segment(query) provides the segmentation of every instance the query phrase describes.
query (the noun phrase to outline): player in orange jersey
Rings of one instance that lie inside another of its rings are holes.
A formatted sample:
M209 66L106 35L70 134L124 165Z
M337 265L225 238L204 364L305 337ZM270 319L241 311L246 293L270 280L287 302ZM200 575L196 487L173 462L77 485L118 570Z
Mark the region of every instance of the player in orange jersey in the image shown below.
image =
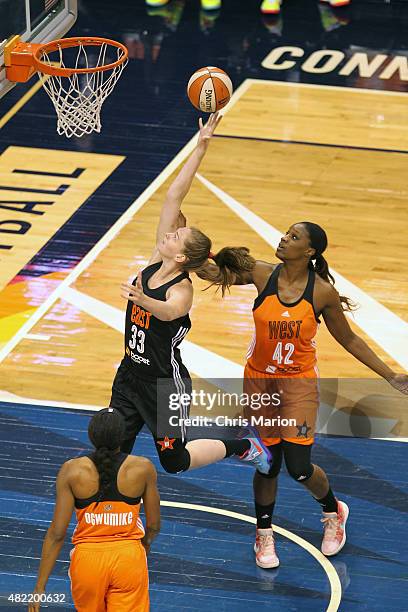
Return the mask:
M280 398L279 410L269 408L256 415L296 419L296 425L268 425L258 428L264 443L268 446L274 460L268 476L255 472L254 485L257 530L255 547L256 563L263 568L277 567L280 563L275 551L272 527L272 519L277 487L277 480L283 456L290 475L307 488L322 507L324 528L322 552L330 557L340 551L346 540L345 525L348 515L347 505L335 498L325 472L318 466L311 463L311 455L317 411L319 404L315 337L319 320L322 317L331 335L352 355L403 393L408 393L408 376L394 373L350 327L343 311L352 309L353 305L348 298L339 295L333 286L334 282L323 254L327 246L327 237L322 227L310 222L293 224L281 239L275 255L283 262L277 265L255 260L246 248L225 248L213 257L215 264L209 264L199 276L225 289L234 284L254 284L259 292L253 308L255 335L248 352L245 373L245 391L253 392L277 393Z
M146 555L154 538L160 531L160 501L156 482L157 476L153 463L142 457L132 456L119 452L125 433L123 417L111 407L100 411L90 419L88 431L89 437L95 448L93 453L65 462L61 468L56 481L57 496L53 520L45 536L37 581L34 593L38 595L44 593L47 581L64 542L66 531L75 508L77 523L72 539L75 548L71 551L70 576L73 601L78 612L145 612L149 611L148 576ZM146 519L146 531L139 516L140 505L142 498ZM39 603L29 605L29 612L38 612Z

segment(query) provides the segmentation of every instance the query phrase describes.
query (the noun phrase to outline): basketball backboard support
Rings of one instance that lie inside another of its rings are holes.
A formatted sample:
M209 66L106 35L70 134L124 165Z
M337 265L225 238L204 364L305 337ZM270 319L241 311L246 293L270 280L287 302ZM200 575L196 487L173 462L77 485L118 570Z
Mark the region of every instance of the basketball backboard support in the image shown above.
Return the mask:
M75 23L77 16L77 0L0 0L0 98L8 92L17 83L12 83L6 79L4 60L4 48L8 40L15 35L20 35L23 42L43 43L63 37Z

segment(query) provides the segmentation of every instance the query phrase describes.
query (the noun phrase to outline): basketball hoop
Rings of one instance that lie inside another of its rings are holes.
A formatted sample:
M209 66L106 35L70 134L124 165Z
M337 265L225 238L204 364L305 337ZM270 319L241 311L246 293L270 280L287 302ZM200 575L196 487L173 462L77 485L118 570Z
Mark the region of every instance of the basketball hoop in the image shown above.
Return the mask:
M57 132L69 138L73 136L80 137L93 131L100 132L101 128L100 114L103 103L113 90L127 63L128 52L125 46L119 42L99 37L82 37L59 39L43 44L22 43L18 37L14 37L5 47L6 76L10 81L19 82L27 81L34 72L38 72L41 83L52 101L57 114Z

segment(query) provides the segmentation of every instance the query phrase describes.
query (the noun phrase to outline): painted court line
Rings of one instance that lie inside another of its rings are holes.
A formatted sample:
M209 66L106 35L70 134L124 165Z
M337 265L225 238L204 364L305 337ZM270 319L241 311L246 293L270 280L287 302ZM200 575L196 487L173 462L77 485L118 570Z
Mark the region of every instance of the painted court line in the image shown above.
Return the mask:
M224 134L214 134L213 138L223 139L242 140L276 143L290 145L297 145L309 147L313 147L330 148L372 152L385 153L408 154L408 150L398 149L387 149L376 147L366 147L354 145L337 144L296 140L280 138L272 138L252 136ZM354 189L364 191L371 191L379 193L393 193L393 190L376 189L372 190L365 188L358 188L354 187Z
M314 546L299 536L279 526L273 525L273 531L288 539L302 548L312 556L321 566L326 574L329 581L331 590L329 603L325 612L336 612L340 606L342 594L342 589L339 577L332 563ZM159 505L170 507L192 510L225 516L252 524L256 524L256 518L239 513L219 508L181 502L165 501L161 500Z
M245 91L253 85L256 84L260 84L269 86L271 85L285 87L291 87L307 89L330 90L339 91L352 95L358 93L387 96L399 97L403 97L406 102L406 92L389 91L380 89L364 88L348 87L329 85L323 85L308 83L291 82L260 79L247 79L243 82L246 86Z
M214 380L214 371L224 378L235 378L242 379L244 368L240 365L184 339L181 346L183 361L188 369L197 375L207 380ZM61 297L84 312L116 330L123 335L125 328L125 312L87 295L69 287L64 289Z
M388 309L331 268L331 272L336 281L336 287L340 293L348 296L361 306L354 314L345 313L353 321L406 370L408 369L408 324ZM218 198L271 246L275 249L279 243L282 233L228 194L199 174L196 177Z
M51 336L43 334L28 334L27 333L26 338L32 340L45 341L49 341L51 338Z
M44 408L52 407L63 408L87 411L85 410L94 411L98 411L105 406L102 406L79 404L75 404L51 400L50 401L24 397L21 397L15 394L10 393L6 391L0 390L0 402L17 404L32 405L40 406Z

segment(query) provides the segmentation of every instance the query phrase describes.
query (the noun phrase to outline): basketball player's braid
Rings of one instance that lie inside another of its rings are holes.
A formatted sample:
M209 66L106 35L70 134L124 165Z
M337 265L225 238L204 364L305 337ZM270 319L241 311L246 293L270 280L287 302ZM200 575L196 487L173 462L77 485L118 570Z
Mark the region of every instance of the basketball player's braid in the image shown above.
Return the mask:
M311 261L309 262L309 266L324 280L328 282L334 286L335 280L329 270L328 264L324 257L321 254L316 257L315 264ZM351 312L357 308L357 305L351 300L347 296L339 295L339 297L343 310Z
M95 463L96 467L98 471L100 482L100 490L103 494L114 476L114 464L113 457L114 451L106 447L99 447L95 452L93 456Z
M314 268L318 275L325 280L333 284L335 283L335 279L331 274L329 270L328 264L323 255L317 255L315 263Z
M101 494L103 494L111 481L115 472L114 453L121 445L123 441L125 433L125 426L123 418L120 413L112 408L107 408L100 411L92 417L88 427L88 432L89 438L95 449L92 457L96 466L99 476Z
M329 270L328 264L322 254L326 250L328 242L326 233L323 228L312 222L304 221L300 223L305 227L309 235L310 244L316 252L315 256L309 260L309 268L313 270L324 280L333 285L335 284L335 280ZM352 302L348 297L339 295L340 300L343 310L352 311L356 309L357 305ZM315 263L311 260L315 258Z

